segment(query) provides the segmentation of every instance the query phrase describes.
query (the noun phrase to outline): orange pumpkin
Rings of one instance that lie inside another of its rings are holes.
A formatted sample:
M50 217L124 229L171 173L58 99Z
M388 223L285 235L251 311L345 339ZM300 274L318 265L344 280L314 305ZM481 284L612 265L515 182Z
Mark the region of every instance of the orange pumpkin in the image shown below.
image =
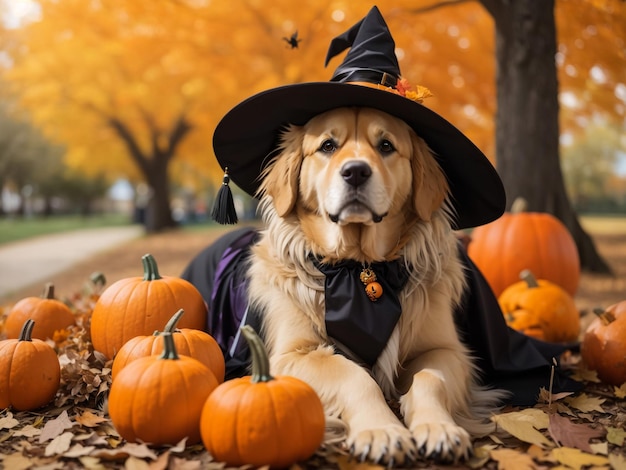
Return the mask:
M12 308L7 317L5 325L5 331L8 338L14 339L19 337L24 323L27 319L31 319L35 322L35 326L32 332L32 337L40 340L53 339L55 331L66 329L75 324L75 319L74 315L68 306L62 302L54 298L54 285L51 283L47 283L44 289L43 297L27 297L17 302Z
M202 440L206 448L215 459L231 466L241 466L247 464L257 467L266 465L276 468L284 468L296 462L307 459L317 450L323 440L325 429L324 411L319 397L309 385L295 377L285 376L272 377L269 372L268 356L262 341L250 326L246 325L240 329L250 345L252 360L252 375L227 381L216 388L208 398L202 412L200 427Z
M179 354L191 357L198 360L213 372L219 383L224 382L225 368L224 356L221 349L213 337L207 333L199 330L185 328L177 330L177 324L184 313L184 309L179 309L170 319L162 332L155 331L152 336L136 336L125 343L115 357L112 367L112 380L127 365L138 358L158 354L163 350L163 342L162 333L172 333L176 348Z
M498 300L508 325L512 328L539 339L551 342L568 342L577 340L580 330L580 316L573 299L566 291L557 285L545 280L536 280L535 276L529 270L523 270L520 276L523 280L508 287L501 295Z
M177 354L172 334L168 332L162 334L164 347L161 355L148 356L137 359L121 370L111 385L108 404L111 421L120 435L129 442L141 441L156 445L174 445L184 438L188 438L187 444L194 444L200 442L199 421L203 406L208 396L218 385L216 378L204 365L195 359Z
M619 386L626 382L626 300L610 306L604 311L600 309L594 312L598 315L589 325L585 332L581 345L581 356L584 362L589 369L597 371L598 378L604 382L612 385Z
M31 338L35 323L31 318L25 321L17 339L7 339L0 342L0 410L11 406L17 410L34 410L47 404L55 397L60 385L60 366L57 355L53 348L44 341Z
M207 307L199 291L189 282L180 278L159 275L157 262L149 253L142 257L144 277L133 277L120 280L111 285L102 293L93 310L90 327L91 339L95 349L111 359L129 339L142 335L150 335L161 328L169 319L172 311L183 309L186 313L185 318L181 320L180 327L203 330L206 323Z
M548 213L532 212L525 212L526 203L522 198L514 202L511 210L492 223L475 228L472 232L467 253L486 278L496 296L500 295L505 288L517 281L521 270L530 269L537 277L557 284L573 296L577 291L580 275L580 262L576 244L568 230L558 219Z

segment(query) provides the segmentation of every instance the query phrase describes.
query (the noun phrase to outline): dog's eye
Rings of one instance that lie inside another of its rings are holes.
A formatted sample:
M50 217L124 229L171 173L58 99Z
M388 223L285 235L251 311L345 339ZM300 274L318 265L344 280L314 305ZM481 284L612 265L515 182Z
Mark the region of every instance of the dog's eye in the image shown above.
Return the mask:
M331 139L325 139L327 140L323 141L319 149L321 151L325 153L333 153L337 148L337 146L335 142Z
M395 147L393 145L389 140L383 139L379 144L379 151L384 155L392 153L395 151Z

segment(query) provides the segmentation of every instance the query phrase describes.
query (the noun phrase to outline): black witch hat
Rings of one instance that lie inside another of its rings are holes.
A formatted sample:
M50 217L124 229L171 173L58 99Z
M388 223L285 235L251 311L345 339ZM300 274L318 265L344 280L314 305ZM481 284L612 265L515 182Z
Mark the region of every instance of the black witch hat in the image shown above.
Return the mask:
M393 38L378 8L374 6L363 19L341 35L332 40L326 59L326 65L336 55L350 48L343 61L335 71L329 82L314 82L294 84L271 89L257 94L243 101L228 112L219 123L214 133L213 142L216 157L223 169L227 169L230 179L250 195L256 196L262 171L277 150L280 133L288 124L303 125L316 115L336 108L357 106L378 109L405 121L430 147L447 178L451 193L451 204L455 211L455 228L460 229L482 225L498 218L505 209L505 194L501 180L488 159L462 132L438 114L421 104L425 89L410 90L401 76Z

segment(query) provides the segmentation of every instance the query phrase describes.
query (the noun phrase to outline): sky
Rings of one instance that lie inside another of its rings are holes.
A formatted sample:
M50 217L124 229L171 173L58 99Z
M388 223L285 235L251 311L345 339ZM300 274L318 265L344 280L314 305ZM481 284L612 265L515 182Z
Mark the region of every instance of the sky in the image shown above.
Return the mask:
M2 6L1 11L3 12L2 17L2 21L7 28L15 28L19 26L23 20L36 19L39 13L39 7L36 2L29 0L0 0Z

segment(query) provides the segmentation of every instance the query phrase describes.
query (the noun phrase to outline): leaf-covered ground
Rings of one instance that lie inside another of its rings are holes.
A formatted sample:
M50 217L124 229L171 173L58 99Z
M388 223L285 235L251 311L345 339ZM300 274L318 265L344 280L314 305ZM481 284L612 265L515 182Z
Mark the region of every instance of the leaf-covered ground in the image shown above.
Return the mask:
M85 280L88 276L77 267L73 272L58 276L68 285L79 286L70 291L58 288L57 293L73 308L78 326L58 334L52 344L57 350L62 368L62 384L54 402L44 408L32 412L0 411L0 467L12 470L33 468L44 469L104 468L151 469L201 469L224 468L223 464L214 461L201 445L188 445L183 441L172 447L160 448L125 442L116 432L106 413L106 397L110 384L110 364L91 347L88 332L89 317L98 292ZM626 469L626 385L615 387L600 383L593 372L586 370L577 354L570 354L563 358L561 367L568 369L576 379L584 382L584 390L574 395L553 395L547 390L542 390L537 405L529 408L506 408L493 418L496 432L475 442L475 457L458 467L501 469L536 468L605 468ZM584 275L577 303L582 313L581 324L584 329L591 319L590 307L626 299L626 240L606 236L600 246L617 274L611 278ZM81 268L113 273L107 276L110 282L129 275L139 275L140 254L151 251L159 261L176 246L185 245L175 233L160 238L159 245L164 247L162 257L155 239L143 239L124 248L124 253L108 253ZM341 434L329 430L325 444L311 459L293 468L358 469L379 468L351 461L342 446ZM106 261L126 259L126 271L107 270ZM200 249L212 236L195 234L197 247L188 242L187 249ZM162 274L176 275L180 270L160 262ZM4 308L0 307L0 340L3 321L12 303L6 302ZM177 251L171 259L183 266L189 258ZM433 463L421 462L415 466L433 468ZM80 273L82 281L66 281ZM39 295L39 287L31 295Z
M45 468L49 469L96 468L163 469L169 468L198 469L224 468L223 464L214 461L201 445L188 445L183 441L172 447L156 448L142 444L129 443L120 438L106 414L106 397L110 384L111 362L92 349L88 333L88 321L94 299L87 294L73 297L72 305L77 315L77 326L58 334L51 344L57 349L62 369L62 384L53 404L33 412L5 410L0 413L0 461L5 469ZM576 394L551 395L548 390L542 390L538 402L534 407L522 409L505 409L493 418L497 432L475 442L475 456L463 467L480 468L603 467L626 468L626 453L624 449L626 434L626 385L614 387L601 384L594 373L585 369L576 355L567 355L562 366L570 369L574 377L585 382L585 390ZM378 468L351 461L343 449L340 435L329 431L325 445L314 457L293 468ZM424 461L419 467L431 466Z

